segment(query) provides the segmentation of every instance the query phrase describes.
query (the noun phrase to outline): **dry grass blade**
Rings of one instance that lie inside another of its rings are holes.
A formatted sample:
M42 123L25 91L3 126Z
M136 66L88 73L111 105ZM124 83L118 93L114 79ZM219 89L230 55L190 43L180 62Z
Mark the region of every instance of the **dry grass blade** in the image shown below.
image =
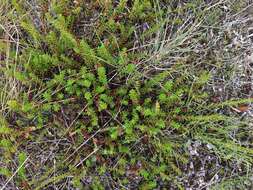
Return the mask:
M12 175L5 183L1 188L1 190L5 190L5 189L10 181L12 180L19 171L26 163L29 159L30 156L29 156L23 161L22 165L21 163L20 165Z

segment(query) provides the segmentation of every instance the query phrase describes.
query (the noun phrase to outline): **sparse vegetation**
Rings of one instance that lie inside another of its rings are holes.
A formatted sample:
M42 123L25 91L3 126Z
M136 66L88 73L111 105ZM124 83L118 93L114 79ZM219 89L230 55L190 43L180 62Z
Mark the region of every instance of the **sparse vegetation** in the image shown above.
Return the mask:
M249 49L252 44L247 32L252 19L247 13L252 4L246 0L214 1L195 0L191 1L169 0L124 0L114 1L108 0L86 1L55 0L51 1L37 0L0 0L0 33L1 37L0 48L0 106L0 183L3 189L168 189L252 189L253 142L252 117L252 66Z

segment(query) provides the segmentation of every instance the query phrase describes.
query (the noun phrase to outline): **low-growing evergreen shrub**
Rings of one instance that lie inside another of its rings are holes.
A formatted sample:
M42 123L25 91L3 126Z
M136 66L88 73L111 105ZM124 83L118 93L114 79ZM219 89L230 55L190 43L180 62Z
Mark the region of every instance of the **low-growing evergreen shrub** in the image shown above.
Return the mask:
M25 1L12 1L13 17L18 19L22 33L22 46L18 60L20 68L8 68L9 75L14 77L24 86L19 98L8 102L11 112L7 118L1 118L0 145L4 160L9 167L0 171L1 175L10 177L10 160L18 150L27 147L26 151L33 157L33 148L29 149L33 143L43 143L47 150L54 149L45 162L38 163L33 170L39 172L35 176L31 175L31 171L22 164L27 158L27 153L21 151L18 155L18 162L21 167L15 178L16 185L22 187L26 184L27 189L47 189L51 185L60 183L67 178L72 181L72 187L83 189L87 178L91 177L92 182L89 183L91 189L105 189L109 179L112 189L117 186L145 189L153 189L159 186L184 189L179 179L183 174L183 169L189 162L190 156L186 145L195 140L213 145L212 153L220 156L222 162L240 161L243 167L251 166L253 153L250 148L233 141L229 136L231 128L242 129L241 136L247 136L243 130L247 125L226 113L217 111L233 104L237 105L251 100L229 101L213 104L206 86L212 76L205 64L194 64L198 57L191 54L189 60L180 59L172 64L164 64L173 53L162 51L164 41L154 42L162 31L172 23L175 29L171 28L172 32L181 26L184 18L175 17L167 21L167 14L179 15L185 11L191 11L197 21L212 22L212 18L207 18L208 11L198 9L201 1L195 1L176 7L169 1L136 0L132 1L123 0L117 1L104 0L98 1L77 1L61 0L59 1L40 1L40 18L33 12L29 12L29 4ZM180 35L192 35L182 32L169 48L180 48ZM36 25L35 18L40 20L40 26ZM154 56L152 46L159 54ZM66 142L66 146L61 144L61 139ZM52 144L45 141L55 140Z

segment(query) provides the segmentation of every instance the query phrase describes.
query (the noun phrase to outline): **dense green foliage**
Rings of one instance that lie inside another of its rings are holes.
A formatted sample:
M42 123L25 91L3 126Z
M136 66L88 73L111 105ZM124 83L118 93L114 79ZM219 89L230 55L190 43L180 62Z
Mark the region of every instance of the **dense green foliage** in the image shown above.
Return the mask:
M20 68L7 68L6 73L19 81L23 88L18 98L8 101L10 112L6 118L1 118L0 137L1 135L0 147L7 165L10 159L16 154L20 168L15 178L16 185L26 189L45 189L68 178L75 188L84 189L82 179L92 178L89 189L104 189L109 181L123 186L128 185L142 189L153 189L159 186L183 189L178 179L183 176L183 169L189 162L188 145L197 140L206 145L212 145L212 150L203 147L203 152L208 151L219 156L223 163L240 162L241 166L250 168L253 161L253 151L246 145L241 145L230 138L230 130L238 130L238 139L247 138L246 124L229 115L228 112L219 112L220 109L225 109L230 105L236 105L250 102L249 100L213 102L206 85L211 78L210 65L194 64L198 57L191 56L188 60L182 59L156 70L156 66L164 62L169 53L163 52L156 57L152 52L163 48L153 44L153 39L159 36L159 31L163 31L169 23L173 23L176 29L182 25L183 19L176 17L166 21L168 12L175 14L190 11L201 21L211 25L212 18L207 17L207 11L199 11L199 1L194 1L180 8L173 8L171 1L136 0L132 1L122 0L116 2L108 0L94 1L77 1L61 0L47 2L41 0L40 26L33 22L34 15L25 14L30 9L24 1L12 1L13 17L24 15L19 21L22 32L22 47L18 60ZM32 149L16 152L24 147L30 147L32 142L42 143L45 147L57 147L50 155L53 159L37 164L34 169L39 175L34 176L22 164L27 158L29 152L31 160L33 156ZM12 172L7 168L1 168L0 173L9 178ZM46 142L54 139L53 145ZM59 141L68 142L67 146ZM148 41L151 45L145 46Z

